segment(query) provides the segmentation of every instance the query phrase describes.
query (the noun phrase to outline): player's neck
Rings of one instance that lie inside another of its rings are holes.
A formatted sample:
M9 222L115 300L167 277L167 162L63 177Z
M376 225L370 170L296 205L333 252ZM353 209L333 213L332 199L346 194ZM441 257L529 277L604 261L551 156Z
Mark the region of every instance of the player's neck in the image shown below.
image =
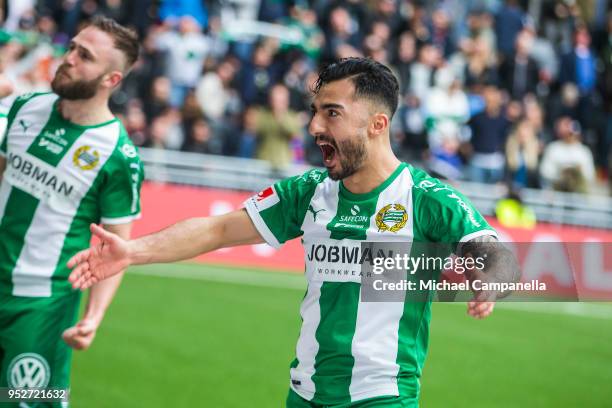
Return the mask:
M401 163L389 148L382 151L374 150L369 152L367 161L362 168L352 175L343 180L344 187L354 194L364 194L369 192L380 186L383 182L389 178Z
M108 106L107 99L103 97L93 97L93 98L81 100L71 100L61 99L58 106L59 112L63 118L75 124L83 126L91 126L106 122L113 119L114 117Z

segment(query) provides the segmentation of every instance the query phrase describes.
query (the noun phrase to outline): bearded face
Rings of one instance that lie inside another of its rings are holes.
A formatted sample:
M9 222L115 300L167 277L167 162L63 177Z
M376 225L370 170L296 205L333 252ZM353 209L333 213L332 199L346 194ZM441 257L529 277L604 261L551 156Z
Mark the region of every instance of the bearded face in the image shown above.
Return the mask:
M104 74L91 80L75 79L71 78L67 72L69 67L65 64L62 64L58 69L51 85L52 90L63 99L70 100L83 100L92 98L96 93L101 82Z
M316 137L316 142L322 151L324 164L328 171L329 177L333 180L341 180L350 176L357 172L365 163L367 156L367 150L364 135L358 135L354 137L337 142L332 138L325 135L321 135Z

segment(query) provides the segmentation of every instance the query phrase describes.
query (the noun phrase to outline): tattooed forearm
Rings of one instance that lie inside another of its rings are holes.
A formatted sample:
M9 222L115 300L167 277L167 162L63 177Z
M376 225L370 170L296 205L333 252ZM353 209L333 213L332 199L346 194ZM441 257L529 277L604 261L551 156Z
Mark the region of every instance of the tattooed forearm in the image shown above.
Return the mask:
M518 282L520 279L520 271L518 263L515 257L510 250L509 250L493 236L489 235L478 237L464 243L460 248L462 256L476 258L484 259L485 266L483 270L492 281L499 282ZM499 297L507 296L509 292L500 295Z

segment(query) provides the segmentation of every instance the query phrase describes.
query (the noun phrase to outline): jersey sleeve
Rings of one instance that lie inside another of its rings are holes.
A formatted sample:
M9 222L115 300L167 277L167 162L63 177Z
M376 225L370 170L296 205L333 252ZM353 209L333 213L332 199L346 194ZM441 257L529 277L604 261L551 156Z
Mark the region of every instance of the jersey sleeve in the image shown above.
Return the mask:
M323 172L312 170L302 175L284 179L265 189L245 201L244 206L255 226L265 241L274 248L278 248L285 242L300 236L303 234L301 227L311 198L318 183L325 177Z
M480 213L466 197L452 187L441 185L441 187L431 189L422 196L422 201L418 207L417 217L426 237L432 242L446 243L450 244L456 254L460 254L462 244L479 236L490 235L497 237L497 233L488 223Z
M0 116L2 116L2 123L5 125L0 136L0 156L5 157L8 153L8 132L19 110L29 101L33 98L47 93L27 93L17 97L6 114L2 113Z
M101 190L100 195L101 223L111 225L128 223L140 217L141 208L140 203L140 192L144 176L144 171L142 163L137 154L135 147L128 142L117 148L109 160L106 167L105 181Z

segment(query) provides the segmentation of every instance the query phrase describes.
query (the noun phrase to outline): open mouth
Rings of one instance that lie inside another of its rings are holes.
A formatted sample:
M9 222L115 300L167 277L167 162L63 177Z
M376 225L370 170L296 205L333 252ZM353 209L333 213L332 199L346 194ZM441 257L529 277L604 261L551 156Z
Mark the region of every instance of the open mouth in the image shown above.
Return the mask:
M327 166L331 166L333 162L333 160L336 156L336 151L335 147L331 144L326 142L320 142L318 145L322 152L324 164Z

